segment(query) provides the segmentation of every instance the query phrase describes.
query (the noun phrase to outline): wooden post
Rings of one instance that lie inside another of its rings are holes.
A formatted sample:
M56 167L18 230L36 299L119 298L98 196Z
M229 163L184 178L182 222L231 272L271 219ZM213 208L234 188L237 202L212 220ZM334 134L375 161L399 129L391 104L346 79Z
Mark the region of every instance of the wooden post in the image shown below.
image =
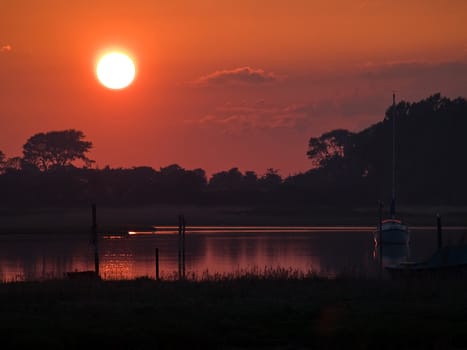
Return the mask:
M95 271L96 277L99 277L99 254L98 243L97 224L97 220L96 205L92 203L92 239L94 247L94 257Z
M382 224L383 206L383 202L381 201L379 201L379 210L378 229L379 233L378 231L379 240L378 244L380 260L380 273L382 277L383 265L383 249L382 228Z
M159 273L159 249L157 248L155 248L155 277L156 281L158 281L160 280Z
M178 270L179 280L181 280L182 276L182 263L181 259L182 253L182 218L180 214L178 218L179 223L178 230Z
M184 215L180 214L178 218L179 222L178 231L179 236L178 245L178 266L179 278L180 280L185 278L186 269L185 260L185 229L186 227Z
M441 218L439 212L437 215L437 233L438 245L438 249L441 249L442 247L442 231Z
M181 216L182 232L182 277L184 280L186 275L186 271L185 246L185 236L186 226L185 219L184 215Z

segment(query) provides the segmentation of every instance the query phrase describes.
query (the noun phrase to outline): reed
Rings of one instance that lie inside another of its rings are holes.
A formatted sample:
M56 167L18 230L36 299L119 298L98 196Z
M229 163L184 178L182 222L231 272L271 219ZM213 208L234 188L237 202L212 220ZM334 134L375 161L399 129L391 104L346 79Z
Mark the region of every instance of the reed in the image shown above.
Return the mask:
M467 319L464 314L467 309L467 280L392 281L360 277L338 276L332 279L319 277L311 271L306 273L287 269L258 268L226 274L203 274L202 278L187 278L179 281L177 271L172 278L156 281L147 277L124 281L86 280L67 280L61 279L38 282L17 282L0 284L0 332L4 348L22 347L26 346L75 349L82 348L91 343L96 346L119 349L146 348L232 348L273 348L277 349L316 348L339 349L345 347L368 349L411 348L462 348L467 346Z

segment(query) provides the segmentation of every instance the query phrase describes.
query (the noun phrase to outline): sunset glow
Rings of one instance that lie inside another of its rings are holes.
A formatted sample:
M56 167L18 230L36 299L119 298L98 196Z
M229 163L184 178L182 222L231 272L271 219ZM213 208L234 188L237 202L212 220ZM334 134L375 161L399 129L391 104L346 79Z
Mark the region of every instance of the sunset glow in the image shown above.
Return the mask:
M105 55L100 59L96 68L97 77L104 86L110 89L122 89L130 85L133 81L135 77L135 66L132 60L127 55L117 52L112 52Z
M266 1L188 1L176 0L168 2L101 0L98 4L76 1L45 0L40 2L6 1L0 12L0 104L2 108L0 127L5 131L0 143L0 149L9 157L21 156L23 142L35 132L71 128L82 130L95 145L90 156L101 166L121 167L150 166L157 169L175 163L187 169L203 168L208 175L235 167L242 171L251 170L261 175L269 168L279 169L281 176L309 170L312 165L306 155L308 139L336 128L357 131L383 119L393 91L397 91L398 100L417 101L437 92L452 98L465 95L467 80L467 1L409 1ZM100 58L110 52L126 54L129 58L120 57L127 68L117 69L106 61L96 70ZM132 140L130 147L120 140Z
M445 348L467 348L466 316L467 262L467 161L467 0L102 0L94 1L34 0L0 0L0 287L3 348L84 348L90 344L107 348L268 348L379 348L432 348L435 343Z

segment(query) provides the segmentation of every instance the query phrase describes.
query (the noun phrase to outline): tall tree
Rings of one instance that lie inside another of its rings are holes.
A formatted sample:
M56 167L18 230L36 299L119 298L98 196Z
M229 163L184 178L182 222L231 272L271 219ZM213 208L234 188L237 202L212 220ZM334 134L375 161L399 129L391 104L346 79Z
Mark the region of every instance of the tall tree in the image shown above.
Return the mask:
M80 131L69 129L71 130L53 131L45 133L38 133L29 138L23 148L23 159L25 163L35 166L42 171L46 171L52 168L68 166L77 160L82 160L87 166L94 161L86 157L86 153L92 148L92 143L88 141L84 141L85 135Z
M223 171L213 174L210 180L209 185L211 188L223 190L237 190L242 188L243 182L243 175L236 166L227 171Z
M383 120L355 134L345 130L334 130L310 139L307 155L312 162L313 168L307 177L309 181L323 182L328 180L329 186L326 190L329 195L329 188L341 189L341 193L351 194L354 200L363 199L366 191L367 198L386 198L390 196L392 169L392 118L396 118L396 157L397 197L404 201L415 203L437 202L443 200L452 203L465 203L467 191L463 185L467 176L467 163L464 158L467 148L467 140L464 135L467 128L467 100L463 98L449 99L438 93L415 103L400 101L393 110L392 106L387 109ZM297 184L301 179L294 179Z
M23 161L21 157L14 157L10 158L7 158L4 163L4 171L13 170L17 170L15 171L21 170Z
M279 186L282 182L283 181L280 175L278 174L279 170L277 169L272 168L268 168L265 174L261 177L260 182L264 185L268 187L274 187Z
M324 167L329 163L344 157L351 146L351 140L354 135L352 132L341 129L338 129L325 133L319 137L312 137L309 141L309 148L307 152L308 159L311 159L314 167Z

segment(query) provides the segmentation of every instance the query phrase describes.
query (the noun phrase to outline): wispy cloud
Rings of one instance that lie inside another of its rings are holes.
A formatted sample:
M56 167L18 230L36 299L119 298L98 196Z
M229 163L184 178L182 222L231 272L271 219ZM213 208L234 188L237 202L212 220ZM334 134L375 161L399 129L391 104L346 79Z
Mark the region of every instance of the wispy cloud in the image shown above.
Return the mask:
M214 127L226 133L238 133L253 130L293 129L298 132L305 132L316 135L334 128L348 128L353 130L368 126L371 120L377 121L384 118L385 109L391 101L387 101L375 94L363 94L355 93L332 98L327 97L311 100L305 103L279 105L274 103L268 103L262 100L250 103L243 103L235 105L227 104L218 107L197 119L187 121L188 123L202 127Z
M220 85L243 84L261 84L274 82L282 78L273 72L266 72L265 70L258 68L256 69L248 66L232 69L221 70L198 78L193 83L197 85Z
M276 101L273 96L266 95L266 99L248 100L241 101L239 95L234 95L238 102L209 107L195 117L188 123L201 128L212 128L218 131L228 133L237 133L256 130L283 131L287 130L317 136L324 132L338 128L345 128L351 131L359 131L383 119L387 109L391 104L392 91L396 91L398 100L415 101L441 91L443 95L455 97L461 95L467 85L467 62L459 61L433 63L429 62L408 61L363 65L337 81L333 75L331 82L322 81L323 91L318 90L314 76L307 80L299 81L301 88L296 90L305 91L310 87L316 90L308 96L300 95L289 95ZM287 88L295 82L291 76L283 88ZM203 78L213 76L225 76L221 71Z
M368 63L360 68L361 74L367 77L374 78L394 79L403 78L415 78L423 76L438 77L449 77L456 76L460 74L464 75L467 71L467 62L463 61L430 62L416 61L400 61L398 62L389 62L381 64L376 64Z
M381 92L386 88L386 96L394 90L399 97L406 100L413 101L423 98L438 92L450 97L465 96L467 81L467 60L462 60L438 62L411 61L399 62L391 62L380 64L369 64L360 67L356 77L362 86L373 87Z
M224 132L234 133L254 129L270 129L285 128L289 129L298 127L299 123L306 119L306 112L302 107L297 105L281 106L267 105L261 100L251 105L241 105L233 106L229 104L219 107L212 113L206 115L197 120L191 120L186 122L200 126L216 126L221 127Z

